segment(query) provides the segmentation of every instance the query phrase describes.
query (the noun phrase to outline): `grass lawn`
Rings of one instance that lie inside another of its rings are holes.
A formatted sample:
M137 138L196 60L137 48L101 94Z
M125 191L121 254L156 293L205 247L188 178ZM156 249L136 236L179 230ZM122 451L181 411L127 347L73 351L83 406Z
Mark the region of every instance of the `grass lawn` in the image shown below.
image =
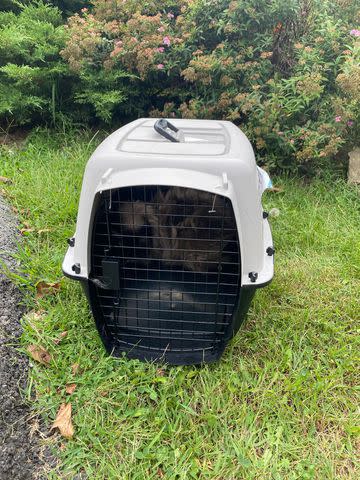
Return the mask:
M23 349L32 343L43 347L53 356L49 367L34 362L29 386L36 394L31 401L35 411L40 413L50 427L62 402L71 401L75 431L73 439L64 441L57 433L47 439L59 457L59 467L47 473L50 479L74 479L76 473L85 472L90 480L204 479L359 479L356 458L359 449L357 418L357 363L360 278L359 191L341 179L316 180L310 183L278 177L275 182L284 190L280 193L267 193L263 201L266 208L278 207L281 216L271 219L276 253L276 275L270 286L257 292L246 322L218 364L202 367L165 367L109 357L105 354L80 286L62 277L61 263L67 247L66 238L73 235L84 166L97 141L86 134L63 135L40 131L31 135L24 149L1 149L0 175L11 178L12 183L2 186L18 213L24 236L19 255L24 271L16 280L23 285L29 313L23 319ZM40 281L61 282L61 290L55 294L37 298L35 284ZM76 383L76 390L70 395L65 392L66 384ZM59 343L63 331L68 333Z

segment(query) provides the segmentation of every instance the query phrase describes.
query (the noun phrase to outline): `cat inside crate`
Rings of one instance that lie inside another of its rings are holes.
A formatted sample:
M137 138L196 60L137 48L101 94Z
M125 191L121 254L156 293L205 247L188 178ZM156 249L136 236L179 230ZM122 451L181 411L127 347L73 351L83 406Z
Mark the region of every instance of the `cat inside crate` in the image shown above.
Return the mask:
M236 228L231 206L224 197L208 192L180 187L171 187L167 188L156 188L149 199L145 192L141 199L134 199L131 190L131 201L120 201L118 210L120 218L121 234L127 236L134 235L138 240L138 247L146 250L148 254L146 261L153 259L160 261L172 268L180 267L186 270L204 273L217 270L221 262L231 261L234 252L227 251L236 240Z

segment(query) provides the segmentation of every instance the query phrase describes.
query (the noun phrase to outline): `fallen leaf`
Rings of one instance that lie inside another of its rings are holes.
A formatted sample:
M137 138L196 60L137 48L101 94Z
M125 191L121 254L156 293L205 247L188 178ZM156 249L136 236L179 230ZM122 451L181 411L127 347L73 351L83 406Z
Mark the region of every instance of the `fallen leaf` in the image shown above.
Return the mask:
M14 195L2 188L1 190L0 188L1 195L6 198L10 199L14 199Z
M165 370L160 368L158 368L156 374L157 372L157 375L162 377L165 376Z
M74 428L72 424L71 414L72 412L72 408L71 403L62 403L59 409L55 420L52 425L51 430L55 429L59 430L62 436L69 439L73 437L74 433Z
M164 478L164 473L162 469L160 468L158 468L157 473L158 477L160 478Z
M66 385L66 388L65 389L67 394L71 395L75 390L77 385L75 383L71 383L71 384Z
M30 345L27 349L33 359L45 365L49 364L51 360L51 356L43 347L36 345Z
M71 368L72 372L74 375L78 373L80 365L77 363L76 363L72 365Z
M0 182L8 184L8 183L12 183L12 180L6 177L2 176L0 176Z
M42 310L36 310L38 311L33 310L27 313L24 317L26 320L31 321L37 321L41 319L44 316L45 312L45 311L41 309Z
M36 293L36 298L40 298L46 295L55 294L60 290L60 282L54 283L50 283L43 281L41 281L36 284L37 295Z
M280 193L284 190L282 188L278 187L271 187L273 188L269 188L268 191L276 193Z
M60 333L57 339L54 340L55 345L56 344L59 344L67 335L68 332L66 331L64 331Z
M35 230L32 228L23 228L21 229L20 230L20 234L22 235L33 232Z
M47 233L52 231L52 229L48 228L44 228L46 229L41 229L37 231L38 234Z
M46 313L44 310L40 310L36 311L33 310L25 314L23 318L24 323L30 326L32 330L36 332L40 332L42 330L43 326L43 325L42 321Z
M21 210L20 208L20 212L23 216L28 217L30 216L30 212L29 208L24 209L23 207Z

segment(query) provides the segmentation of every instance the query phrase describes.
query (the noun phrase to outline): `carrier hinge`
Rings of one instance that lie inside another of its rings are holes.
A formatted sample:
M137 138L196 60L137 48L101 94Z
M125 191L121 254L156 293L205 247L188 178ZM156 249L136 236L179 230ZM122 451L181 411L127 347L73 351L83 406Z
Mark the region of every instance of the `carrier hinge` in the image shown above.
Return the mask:
M81 268L80 263L74 263L76 264L72 265L72 272L73 270L76 274L80 274L81 270Z
M258 273L256 272L250 272L248 276L249 276L251 282L254 283L255 283L258 277Z
M67 242L70 247L74 247L75 245L75 237L70 237L72 238L68 238L67 241Z

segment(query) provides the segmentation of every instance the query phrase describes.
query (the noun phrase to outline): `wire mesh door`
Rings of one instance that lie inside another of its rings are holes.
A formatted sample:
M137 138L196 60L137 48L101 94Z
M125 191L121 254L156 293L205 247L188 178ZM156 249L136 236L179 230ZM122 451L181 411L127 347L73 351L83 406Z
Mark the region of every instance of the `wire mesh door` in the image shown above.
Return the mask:
M210 356L220 355L232 329L232 317L239 293L240 271L240 256L237 229L231 201L226 197L203 191L181 187L153 186L144 185L117 189L103 192L99 201L94 220L91 251L91 275L94 288L91 303L96 306L97 321L104 325L116 354L126 350L136 357L151 359L163 358L173 363L186 363L185 358L191 358L191 362L204 361Z

